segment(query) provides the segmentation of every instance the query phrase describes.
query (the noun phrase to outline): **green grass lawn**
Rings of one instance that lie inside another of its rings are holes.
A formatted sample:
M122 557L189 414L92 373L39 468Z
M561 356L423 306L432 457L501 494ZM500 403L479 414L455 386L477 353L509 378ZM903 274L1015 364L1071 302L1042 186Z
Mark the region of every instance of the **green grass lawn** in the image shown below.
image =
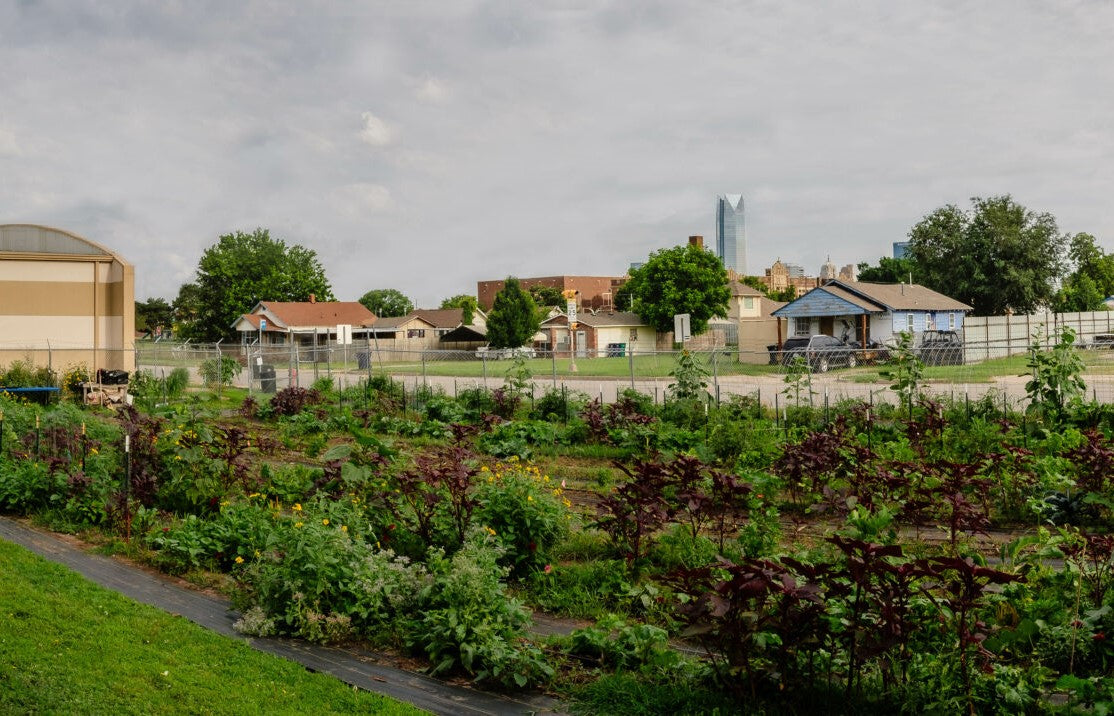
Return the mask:
M482 377L485 373L489 378L502 379L514 363L509 360L497 360L441 361L427 360L424 365L420 362L397 363L387 362L373 365L376 372L415 374L460 377ZM555 373L560 377L592 377L629 378L633 369L629 357L578 358L575 362L578 372L572 372L569 357L555 359L541 358L526 360L527 366L535 378L544 378ZM672 354L634 356L633 372L636 379L669 377L676 364L676 357ZM716 360L715 371L720 375L757 375L778 373L780 367L761 364L740 363L734 354L721 355ZM710 374L713 368L706 354L697 353Z
M245 645L107 590L20 547L0 541L0 713L121 714L198 713L231 714L316 713L420 714L424 712L385 697L356 690L331 677L310 673L297 664L256 651Z

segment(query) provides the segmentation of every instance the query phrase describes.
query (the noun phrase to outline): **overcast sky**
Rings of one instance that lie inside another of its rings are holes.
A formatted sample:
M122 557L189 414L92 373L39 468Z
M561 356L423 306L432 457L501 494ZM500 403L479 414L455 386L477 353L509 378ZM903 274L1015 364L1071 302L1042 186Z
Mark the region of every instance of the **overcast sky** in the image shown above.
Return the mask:
M949 202L968 206L970 197L1009 193L1030 209L1052 212L1064 232L1088 231L1114 251L1114 5L1103 2L682 2L409 1L319 2L0 0L0 223L41 223L66 229L113 248L136 265L136 298L173 297L219 234L258 227L317 252L340 300L353 300L372 288L399 288L422 307L504 275L623 274L631 262L697 234L713 239L715 195L740 192L746 198L749 272L758 274L777 257L816 272L829 253L837 264L879 259L926 213Z

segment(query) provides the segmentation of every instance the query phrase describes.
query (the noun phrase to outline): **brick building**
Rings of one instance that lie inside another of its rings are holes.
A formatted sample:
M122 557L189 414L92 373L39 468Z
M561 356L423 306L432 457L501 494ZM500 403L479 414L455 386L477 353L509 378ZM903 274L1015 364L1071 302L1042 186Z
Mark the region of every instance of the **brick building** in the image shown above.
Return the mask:
M559 291L574 290L579 291L579 307L592 309L609 308L613 306L613 296L616 289L628 280L628 276L615 277L583 276L553 276L549 277L520 278L518 280L525 291L535 286L545 286L554 288ZM505 280L493 280L477 282L477 297L480 308L486 312L492 308L496 294L504 287Z

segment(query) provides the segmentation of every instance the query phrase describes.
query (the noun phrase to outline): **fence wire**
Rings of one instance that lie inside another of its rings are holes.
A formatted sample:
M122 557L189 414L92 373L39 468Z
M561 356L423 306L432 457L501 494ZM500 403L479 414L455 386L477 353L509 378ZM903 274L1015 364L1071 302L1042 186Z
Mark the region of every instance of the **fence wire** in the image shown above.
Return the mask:
M228 384L266 395L290 386L309 387L324 377L340 388L352 387L379 374L389 374L412 393L428 389L454 396L464 389L500 387L518 364L508 354L492 351L377 348L373 346L326 344L314 346L205 345L163 343L140 343L135 352L135 367L162 379L178 368L187 370L189 385L220 389L215 365L235 366ZM819 407L849 400L896 403L888 372L893 366L886 350L872 349L831 356L824 366L806 355L807 370L802 374L791 367L794 352L770 350L759 352L724 348L692 352L703 370L709 401L722 402L737 396L748 396L771 408L798 403ZM659 403L667 397L680 351L624 351L622 355L589 358L558 352L529 351L522 356L536 396L561 388L611 403L627 388L651 396ZM1025 385L1031 377L1026 350L1017 344L1007 365L971 358L988 353L988 346L977 343L920 353L926 367L922 386L925 393L952 402L990 399L1014 409L1026 403ZM1088 399L1107 403L1114 402L1114 351L1101 341L1088 343L1083 351Z

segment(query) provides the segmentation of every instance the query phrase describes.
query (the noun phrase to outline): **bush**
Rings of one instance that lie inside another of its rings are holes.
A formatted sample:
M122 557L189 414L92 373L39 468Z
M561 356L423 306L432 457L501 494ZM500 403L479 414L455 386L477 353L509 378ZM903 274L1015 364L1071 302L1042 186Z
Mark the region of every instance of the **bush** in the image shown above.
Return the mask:
M473 522L491 531L505 551L500 563L510 566L512 576L520 577L532 570L545 566L549 560L549 552L567 531L570 503L562 495L562 489L532 465L522 465L515 461L508 464L497 463L493 471L485 467L481 469L481 482L475 493L476 507L473 512Z
M276 416L291 416L299 414L308 406L320 403L322 398L320 393L313 389L306 389L295 386L291 386L277 392L271 399L270 404L271 413Z
M226 386L231 384L233 379L242 372L243 366L234 358L222 356L219 360L215 358L202 361L199 368L200 375L207 386Z
M565 389L552 389L547 391L539 398L535 400L530 417L536 420L561 421L567 422L577 416L588 402L588 396L582 392Z
M423 592L421 616L411 622L409 643L423 652L433 664L432 675L460 669L474 676L477 681L489 680L502 686L522 688L547 681L554 673L539 649L525 640L524 631L529 622L528 611L517 601L507 596L504 581L507 569L499 566L501 550L487 532L479 530L471 533L460 551L449 560L439 552L431 553L429 561L434 580Z

